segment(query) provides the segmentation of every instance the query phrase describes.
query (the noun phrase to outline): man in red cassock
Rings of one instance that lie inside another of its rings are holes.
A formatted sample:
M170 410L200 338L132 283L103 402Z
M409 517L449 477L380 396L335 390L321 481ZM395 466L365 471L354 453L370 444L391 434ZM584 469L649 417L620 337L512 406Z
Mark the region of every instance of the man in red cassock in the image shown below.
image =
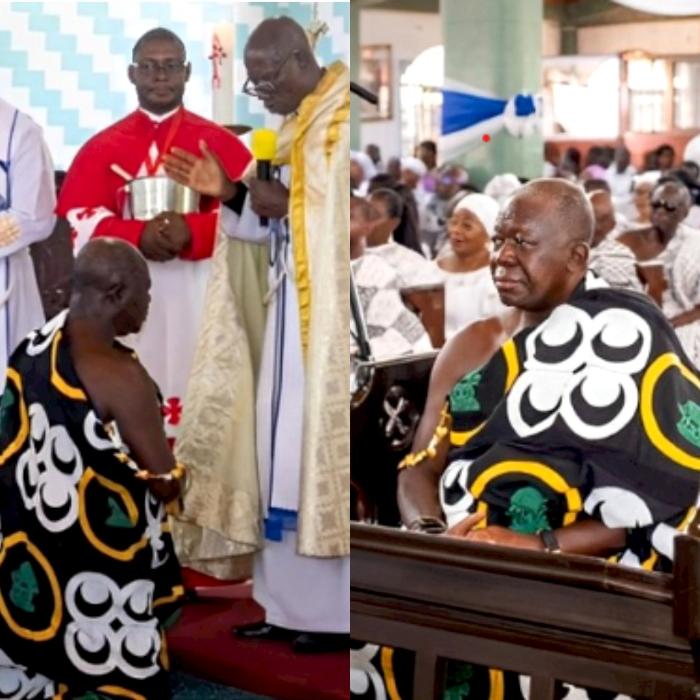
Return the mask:
M132 342L141 361L158 383L163 393L166 432L171 441L176 437L202 313L203 302L218 226L226 230L235 227L236 215L226 207L219 218L220 199L201 197L199 212L181 215L167 210L146 221L132 219L124 207L125 176L141 177L165 174L162 160L173 146L199 155L202 141L216 155L232 183L239 180L251 160L251 155L237 137L221 127L186 110L183 105L184 90L191 71L183 42L169 30L157 27L143 35L135 44L128 76L136 88L139 108L125 118L91 138L81 149L72 163L59 197L57 213L68 220L73 229L76 252L93 237L108 236L122 239L139 248L148 261L152 284L152 302L148 322ZM230 198L236 194L232 184Z

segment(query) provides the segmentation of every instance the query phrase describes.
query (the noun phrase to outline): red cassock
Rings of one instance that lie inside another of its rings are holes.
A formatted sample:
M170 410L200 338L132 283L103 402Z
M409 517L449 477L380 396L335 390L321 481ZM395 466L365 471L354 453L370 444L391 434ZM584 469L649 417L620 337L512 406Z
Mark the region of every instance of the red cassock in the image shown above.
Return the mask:
M94 236L119 237L137 246L145 223L121 217L124 180L110 168L114 164L133 176L163 174L161 158L173 145L200 156L199 140L204 140L222 164L231 180L239 180L251 160L251 154L236 136L219 126L182 108L160 122L156 122L140 109L89 140L78 153L70 168L60 193L56 212L67 219L72 227L76 252ZM219 220L219 200L202 196L199 212L184 215L190 229L192 242L176 259L162 263L148 261L152 285L149 315L140 333L125 340L134 347L143 365L159 385L164 397L164 422L166 433L171 440L176 438L184 404L187 383L194 355Z
M118 165L129 174L141 176L161 171L158 155L174 145L199 156L199 142L202 138L219 159L231 180L239 180L251 160L251 154L236 136L223 128L182 108L160 123L152 121L145 112L138 110L93 137L79 151L69 170L59 196L57 213L68 219L77 235L76 245L80 247L93 236L106 236L117 237L137 245L145 222L122 219L119 213L121 208L118 192L125 184L124 180L110 169L112 164ZM200 213L186 214L185 218L192 234L192 245L180 254L181 259L197 260L211 256L215 240L218 200L203 196L200 206Z

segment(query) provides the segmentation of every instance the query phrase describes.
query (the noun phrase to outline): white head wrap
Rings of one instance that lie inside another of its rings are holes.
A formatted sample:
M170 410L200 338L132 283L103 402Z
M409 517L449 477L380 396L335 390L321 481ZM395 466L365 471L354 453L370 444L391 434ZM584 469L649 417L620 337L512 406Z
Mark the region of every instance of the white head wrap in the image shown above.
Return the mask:
M500 208L498 203L491 197L485 194L473 193L465 196L456 205L453 213L462 210L466 210L472 212L479 220L490 237L493 237L496 219Z
M488 183L484 189L484 193L497 201L501 205L515 191L521 187L521 183L515 175L511 173L502 174L494 176Z
M419 177L425 176L427 172L427 169L424 163L418 158L411 156L401 157L401 166L402 170L406 169L411 171Z
M357 151L351 151L350 160L356 162L363 169L363 182L371 180L377 173L376 167L369 156L366 153Z

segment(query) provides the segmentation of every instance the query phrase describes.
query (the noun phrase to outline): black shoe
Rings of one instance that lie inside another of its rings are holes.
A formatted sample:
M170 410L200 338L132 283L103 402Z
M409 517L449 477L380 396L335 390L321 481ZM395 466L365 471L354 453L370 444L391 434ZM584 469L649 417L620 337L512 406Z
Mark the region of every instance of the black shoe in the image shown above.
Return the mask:
M247 639L254 639L284 641L288 641L293 639L299 634L298 631L283 628L263 622L236 628L232 631L236 637Z
M348 634L316 633L305 632L298 635L292 642L292 648L296 653L309 654L325 653L348 650L350 638Z

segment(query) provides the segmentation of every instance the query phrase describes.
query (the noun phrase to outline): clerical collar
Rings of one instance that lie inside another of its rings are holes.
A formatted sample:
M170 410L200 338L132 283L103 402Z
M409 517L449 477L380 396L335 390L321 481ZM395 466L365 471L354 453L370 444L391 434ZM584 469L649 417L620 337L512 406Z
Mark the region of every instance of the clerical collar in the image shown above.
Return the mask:
M160 123L166 120L175 114L181 107L179 106L174 109L164 114L156 114L152 113L141 107L138 109L147 116L152 122Z

